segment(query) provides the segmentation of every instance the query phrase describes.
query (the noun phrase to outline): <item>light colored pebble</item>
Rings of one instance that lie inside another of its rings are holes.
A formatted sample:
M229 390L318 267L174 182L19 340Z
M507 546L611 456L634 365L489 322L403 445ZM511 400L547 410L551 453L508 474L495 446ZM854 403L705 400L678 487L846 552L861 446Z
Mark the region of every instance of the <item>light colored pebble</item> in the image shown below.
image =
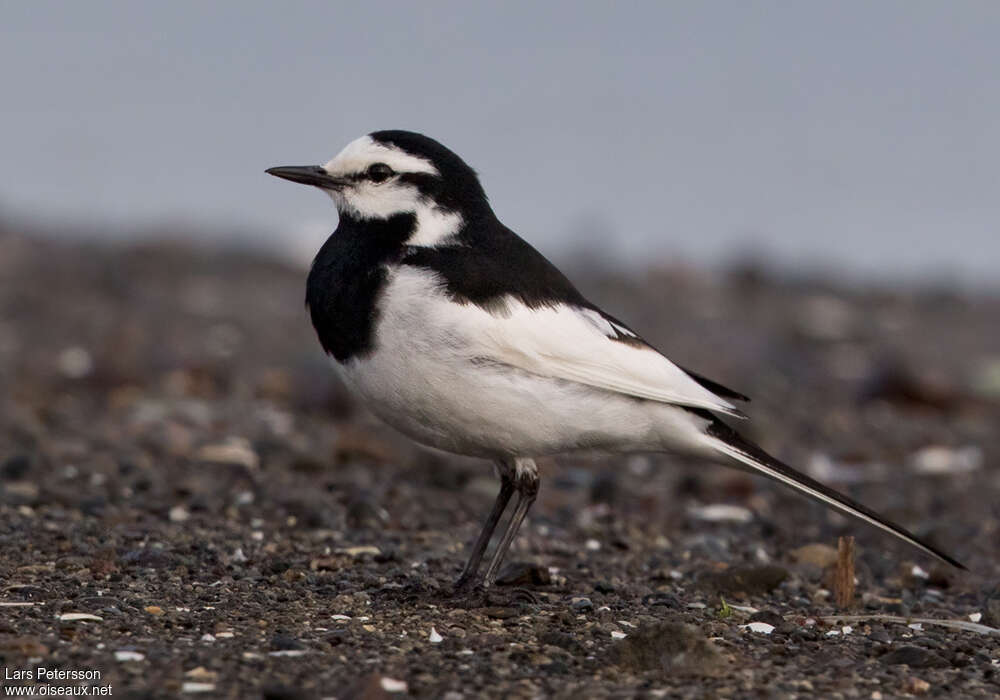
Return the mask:
M137 662L145 660L145 655L136 651L126 650L119 650L114 653L115 661L124 662Z
M103 621L103 618L99 616L87 613L73 612L69 613L64 613L58 616L58 620L63 622L72 621Z
M428 641L433 644L438 644L442 642L443 638L436 630L432 625L429 636Z
M215 691L215 684L202 682L183 682L181 689L181 693L206 693Z
M758 621L739 626L742 629L761 634L769 635L774 631L775 627L767 623Z
M404 693L408 692L408 686L405 680L399 680L387 677L382 677L381 682L381 686L386 692L393 693Z
M704 506L694 507L689 509L687 513L696 519L707 522L726 522L747 523L753 520L753 513L748 509L741 506L729 504L709 504Z

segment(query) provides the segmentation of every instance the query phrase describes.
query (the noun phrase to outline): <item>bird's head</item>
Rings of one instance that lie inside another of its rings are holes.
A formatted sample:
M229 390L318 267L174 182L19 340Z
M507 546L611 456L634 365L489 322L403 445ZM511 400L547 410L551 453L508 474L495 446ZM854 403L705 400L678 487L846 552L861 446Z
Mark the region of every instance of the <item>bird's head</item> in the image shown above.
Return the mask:
M269 174L298 183L316 186L331 196L341 215L361 220L386 219L399 214L410 213L417 215L460 217L465 220L490 209L486 197L475 172L457 155L435 140L414 132L393 130L375 132L354 140L325 165L276 167L266 170Z

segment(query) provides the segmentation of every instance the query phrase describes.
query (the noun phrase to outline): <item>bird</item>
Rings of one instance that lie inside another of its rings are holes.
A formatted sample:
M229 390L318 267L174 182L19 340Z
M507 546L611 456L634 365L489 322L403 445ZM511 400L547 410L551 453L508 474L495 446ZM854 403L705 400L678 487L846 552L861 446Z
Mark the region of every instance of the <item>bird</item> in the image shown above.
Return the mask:
M419 443L449 452L492 460L500 480L499 492L454 588L488 590L538 493L540 481L536 458L583 450L684 453L733 466L775 480L831 508L864 521L957 568L966 568L957 560L865 506L785 464L742 435L724 420L748 417L735 403L749 400L745 395L671 361L630 327L585 298L555 265L497 218L476 172L457 154L433 138L411 131L382 129L355 139L324 165L272 167L266 174L320 189L334 200L339 222L314 259L306 282L306 305L319 340L346 384L376 416ZM514 510L481 579L482 558L510 501L516 495Z

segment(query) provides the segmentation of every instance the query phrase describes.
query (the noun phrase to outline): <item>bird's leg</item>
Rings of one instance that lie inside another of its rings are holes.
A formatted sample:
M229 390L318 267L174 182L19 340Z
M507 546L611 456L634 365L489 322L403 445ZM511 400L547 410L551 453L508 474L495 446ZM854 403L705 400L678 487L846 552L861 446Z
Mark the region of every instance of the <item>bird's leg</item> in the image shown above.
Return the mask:
M493 556L484 579L484 588L490 588L495 581L499 568L528 511L535 500L539 489L539 478L536 465L532 459L518 457L515 461L514 478L514 487L518 493L518 501L513 515Z
M512 471L506 465L501 463L499 467L501 479L501 487L494 504L493 508L484 525L473 547L472 551L460 577L455 584L455 590L466 589L472 582L478 572L483 555L489 543L495 529L514 491L514 480Z

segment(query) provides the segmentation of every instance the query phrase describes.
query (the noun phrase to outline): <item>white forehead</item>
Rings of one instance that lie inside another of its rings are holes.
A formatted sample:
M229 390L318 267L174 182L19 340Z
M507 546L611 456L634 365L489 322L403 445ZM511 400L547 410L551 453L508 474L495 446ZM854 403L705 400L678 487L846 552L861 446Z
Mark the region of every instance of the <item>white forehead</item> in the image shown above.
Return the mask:
M407 153L395 147L377 142L367 134L351 142L338 154L323 166L326 171L332 175L362 172L374 163L384 163L397 172L406 173L419 172L440 175L430 161Z

